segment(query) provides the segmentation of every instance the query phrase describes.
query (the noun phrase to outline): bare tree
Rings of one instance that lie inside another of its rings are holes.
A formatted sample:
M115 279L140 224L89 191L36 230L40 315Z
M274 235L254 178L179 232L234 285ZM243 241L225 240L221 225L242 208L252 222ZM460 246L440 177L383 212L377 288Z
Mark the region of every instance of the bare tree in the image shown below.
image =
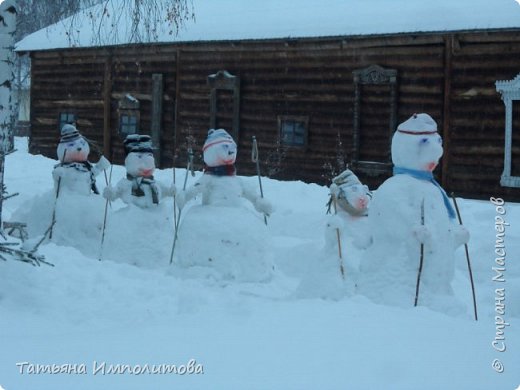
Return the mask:
M167 26L169 35L175 35L183 23L190 19L194 18L192 0L0 0L0 236L3 236L2 219L2 204L4 189L3 179L5 154L13 149L15 119L17 112L15 108L15 74L21 74L16 69L14 47L15 41L30 33L52 24L62 21L66 25L70 46L74 45L77 32L86 19L93 29L93 44L103 44L118 43L120 38L126 43L151 42L157 39L160 32L157 26ZM126 26L124 38L120 36L122 24ZM19 76L18 85L21 85Z

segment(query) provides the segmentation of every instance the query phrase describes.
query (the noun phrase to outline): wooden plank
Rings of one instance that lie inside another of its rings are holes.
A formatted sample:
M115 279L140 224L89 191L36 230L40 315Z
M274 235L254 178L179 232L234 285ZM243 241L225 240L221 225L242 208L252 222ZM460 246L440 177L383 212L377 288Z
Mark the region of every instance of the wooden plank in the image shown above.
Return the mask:
M160 169L162 167L161 156L162 146L160 142L160 136L162 131L161 122L162 124L163 106L163 74L152 74L152 93L151 132L152 142L155 146L154 153L154 157L158 164Z
M112 77L112 58L110 55L106 60L105 64L104 75L103 100L103 152L105 156L112 160L112 148L111 139L112 133L110 117L111 119L111 99Z

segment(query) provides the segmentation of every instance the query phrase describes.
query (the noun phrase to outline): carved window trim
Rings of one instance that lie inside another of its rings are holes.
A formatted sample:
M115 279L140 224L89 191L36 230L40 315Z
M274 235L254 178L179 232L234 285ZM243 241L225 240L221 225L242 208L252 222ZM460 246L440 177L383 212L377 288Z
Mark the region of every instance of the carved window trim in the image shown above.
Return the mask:
M231 135L238 144L239 136L239 122L240 100L240 77L231 74L225 70L221 70L216 73L208 76L207 81L210 88L210 128L216 128L217 104L217 90L230 90L232 93L233 105L232 124Z
M375 175L391 172L392 165L391 156L391 139L397 125L397 70L393 69L387 69L375 64L362 69L353 71L353 77L355 89L354 107L353 114L353 143L351 165L356 170ZM388 127L388 156L386 162L364 161L359 161L360 147L360 136L361 130L360 126L361 110L361 95L362 85L390 85L390 97L389 101L390 107L390 115Z
M302 148L306 149L308 145L308 128L309 118L308 116L286 115L281 115L277 117L278 125L278 130L279 134L280 144L284 146L298 148ZM303 128L303 141L302 143L291 141L284 141L284 123L291 122L294 124L300 124Z
M511 176L512 160L512 145L513 123L513 101L520 100L520 72L513 80L495 81L496 89L500 94L505 106L505 136L504 159L504 169L500 181L501 186L506 187L520 187L520 176Z

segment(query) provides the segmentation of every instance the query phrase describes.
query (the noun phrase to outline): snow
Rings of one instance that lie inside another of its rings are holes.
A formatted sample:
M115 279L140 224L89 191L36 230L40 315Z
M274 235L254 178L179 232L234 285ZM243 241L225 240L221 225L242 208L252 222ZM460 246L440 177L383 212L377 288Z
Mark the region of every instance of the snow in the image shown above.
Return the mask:
M512 0L441 0L433 1L399 0L388 1L380 0L290 0L282 1L276 0L253 1L231 0L193 0L195 20L190 20L177 34L171 34L171 29L165 24L157 23L156 28L157 37L149 36L142 30L142 42L176 42L313 37L443 31L507 28L518 28L520 24L520 4ZM70 23L65 21L33 33L17 43L17 51L26 51L64 48L72 46L81 47L124 44L132 42L131 16L133 7L126 8L122 17L118 16L117 0L107 1L108 17L98 26L100 18L91 19L88 14L99 15L102 9L99 5L83 12L71 33L73 40L68 34ZM93 32L98 30L102 32L98 38Z
M271 281L258 283L223 280L201 271L168 264L173 234L173 202L166 201L146 219L145 210L115 201L108 213L104 258L98 262L100 228L72 218L84 207L97 215L93 219L102 220L104 202L67 208L61 219L58 214L54 242L45 242L39 249L54 266L34 267L14 261L0 262L0 386L7 389L211 389L513 389L520 385L520 264L516 261L520 252L520 204L506 202L504 218L509 224L504 235L507 254L503 282L494 281L497 208L489 201L458 199L462 215L471 236L469 245L478 299L479 322L473 320L471 297L463 249L455 253L454 293L466 308L450 315L421 306L414 308L412 296L409 305L396 306L375 304L362 295L355 294L349 282L365 252L352 246L351 238L342 237L346 279L343 283L338 268L337 249L326 225L334 219L324 214L328 188L300 182L281 182L262 177L265 195L277 208L267 222L272 244L268 248L277 268ZM8 191L21 193L4 204L5 221L53 191L51 170L57 161L26 153L26 140L17 138L18 151L6 157L6 183ZM203 374L136 374L93 373L93 365L133 365L188 364L191 358L203 366ZM17 363L85 365L86 374L36 374L20 373ZM505 320L511 324L503 329L507 351L499 352L491 346L496 334L495 302L496 288L505 288ZM169 183L172 169L155 171L156 179ZM498 357L506 369L499 375L490 364ZM185 238L193 245L202 245L195 231ZM113 180L126 174L123 166L114 166ZM65 226L76 241L64 242ZM257 177L241 177L247 184L257 184ZM176 173L177 179L185 177L181 168ZM71 231L74 227L86 230L82 233ZM120 236L114 235L114 227L119 228ZM183 217L189 217L189 204ZM104 180L97 180L102 191ZM40 215L28 217L34 222Z

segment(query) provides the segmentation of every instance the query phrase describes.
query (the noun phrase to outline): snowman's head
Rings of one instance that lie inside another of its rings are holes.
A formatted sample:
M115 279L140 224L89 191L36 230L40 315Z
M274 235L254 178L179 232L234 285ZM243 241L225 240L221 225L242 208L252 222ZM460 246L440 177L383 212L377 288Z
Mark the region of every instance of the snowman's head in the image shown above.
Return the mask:
M87 161L90 150L88 142L83 138L74 125L67 124L63 126L61 133L61 138L57 148L57 157L62 163L75 162L83 162Z
M369 190L367 186L360 183L344 187L342 187L344 195L348 203L359 213L366 211L368 208L371 198L368 194L369 194Z
M437 132L437 124L428 114L422 113L420 114L415 114L406 121L399 125L393 137L391 149L392 157L392 162L398 167L431 172L435 169L443 153L442 139Z
M127 136L124 142L125 152L126 152L125 165L128 174L135 177L152 177L155 169L155 163L152 144L150 135L143 135L133 134Z
M237 151L237 146L232 137L223 129L210 129L206 140L203 147L203 156L205 164L209 167L214 167L226 165L232 165L235 163Z

